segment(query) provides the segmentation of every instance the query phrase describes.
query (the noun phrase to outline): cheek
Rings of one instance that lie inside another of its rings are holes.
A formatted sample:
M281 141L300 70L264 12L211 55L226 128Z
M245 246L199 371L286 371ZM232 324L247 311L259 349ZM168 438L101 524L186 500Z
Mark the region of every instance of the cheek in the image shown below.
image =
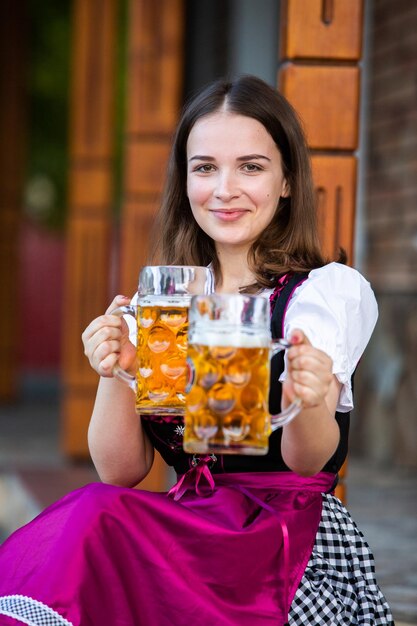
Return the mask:
M202 202L201 199L201 191L196 186L192 184L187 184L187 194L190 207L193 215L198 223L198 209Z
M263 195L263 201L260 201L259 207L261 207L260 214L262 220L267 224L272 220L277 210L278 202L276 195L271 192L269 192Z
M279 183L275 179L269 178L260 180L254 177L252 186L247 185L247 192L258 205L263 206L267 206L271 204L277 204L280 196L280 191L281 191Z
M267 209L271 209L272 207L276 207L278 200L279 196L278 196L274 193L270 191L265 193L265 192L261 195L260 193L258 196L258 203Z
M201 206L197 201L192 202L189 198L190 209L191 207L191 213L196 224L203 230L205 230L207 226L207 218L206 213L199 207Z
M187 193L190 204L192 207L196 205L204 203L208 196L208 191L205 186L200 183L197 184L192 181L187 184Z

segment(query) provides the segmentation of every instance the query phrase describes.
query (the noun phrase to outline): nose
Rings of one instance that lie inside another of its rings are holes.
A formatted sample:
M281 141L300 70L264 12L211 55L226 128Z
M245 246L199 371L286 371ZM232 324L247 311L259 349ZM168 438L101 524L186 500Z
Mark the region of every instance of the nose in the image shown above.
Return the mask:
M239 196L240 192L236 178L236 176L231 172L223 172L218 175L216 187L214 193L215 197L220 200L226 202L231 200Z

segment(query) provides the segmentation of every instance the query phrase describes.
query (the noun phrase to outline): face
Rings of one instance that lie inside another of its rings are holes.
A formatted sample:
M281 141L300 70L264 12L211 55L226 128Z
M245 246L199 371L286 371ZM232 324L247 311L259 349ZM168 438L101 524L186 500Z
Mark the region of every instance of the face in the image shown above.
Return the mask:
M255 119L229 112L220 111L202 118L194 125L189 135L187 145L187 193L193 215L202 230L215 241L218 252L223 248L248 249L270 223L275 213L280 197L288 195L287 185L282 172L281 155L274 141L263 125Z

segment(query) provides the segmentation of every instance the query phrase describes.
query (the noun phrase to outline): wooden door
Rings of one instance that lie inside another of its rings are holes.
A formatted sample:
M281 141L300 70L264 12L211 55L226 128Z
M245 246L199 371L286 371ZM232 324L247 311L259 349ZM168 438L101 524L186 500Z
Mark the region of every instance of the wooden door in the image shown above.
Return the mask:
M64 451L73 457L88 455L87 430L93 406L98 379L83 353L81 334L90 321L105 311L109 302L108 278L110 274L111 248L111 205L113 198L113 156L116 29L117 0L104 0L99 3L88 0L73 0L72 77L70 92L70 152L68 218L66 245L66 269L64 303L63 348L62 439Z
M69 218L67 230L67 264L64 307L66 312L64 328L62 417L64 450L71 458L88 456L87 431L99 378L90 367L82 349L81 333L89 322L104 311L115 294L111 292L110 278L114 273L112 263L120 268L120 277L116 280L118 293L133 294L136 289L139 269L146 262L149 230L158 204L172 132L178 115L182 82L182 34L184 26L183 0L130 0L128 7L127 107L125 133L123 201L119 246L113 247L116 230L112 219L113 185L115 67L117 39L117 0L104 0L100 3L89 0L74 0L71 103L69 192ZM154 488L162 488L166 478L161 463L156 461L156 469L146 483Z
M120 254L121 270L121 293L132 294L136 291L139 270L147 262L149 237L161 194L172 136L181 103L183 68L183 41L184 15L183 0L131 0L129 20L128 69L128 104L125 131L125 162ZM167 485L167 467L157 452L151 472L141 484L141 488L153 490L164 490Z

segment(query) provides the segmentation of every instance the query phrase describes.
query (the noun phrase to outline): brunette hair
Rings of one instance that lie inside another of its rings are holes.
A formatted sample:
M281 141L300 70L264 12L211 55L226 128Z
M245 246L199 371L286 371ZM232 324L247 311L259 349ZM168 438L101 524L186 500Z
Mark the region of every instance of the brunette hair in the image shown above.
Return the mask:
M283 173L290 190L290 197L280 197L273 219L250 248L248 255L249 266L255 276L255 283L245 287L242 291L255 292L272 285L278 276L288 272L304 272L324 265L326 261L321 254L317 231L315 202L308 148L298 116L287 100L278 92L258 77L245 75L231 81L221 79L208 86L185 106L174 137L168 168L165 189L156 225L157 239L154 255L160 263L182 265L207 265L211 263L217 280L221 279L221 271L213 240L201 229L193 217L187 196L187 163L186 150L188 137L195 123L200 119L222 109L234 113L252 118L261 123L272 137L281 154Z

